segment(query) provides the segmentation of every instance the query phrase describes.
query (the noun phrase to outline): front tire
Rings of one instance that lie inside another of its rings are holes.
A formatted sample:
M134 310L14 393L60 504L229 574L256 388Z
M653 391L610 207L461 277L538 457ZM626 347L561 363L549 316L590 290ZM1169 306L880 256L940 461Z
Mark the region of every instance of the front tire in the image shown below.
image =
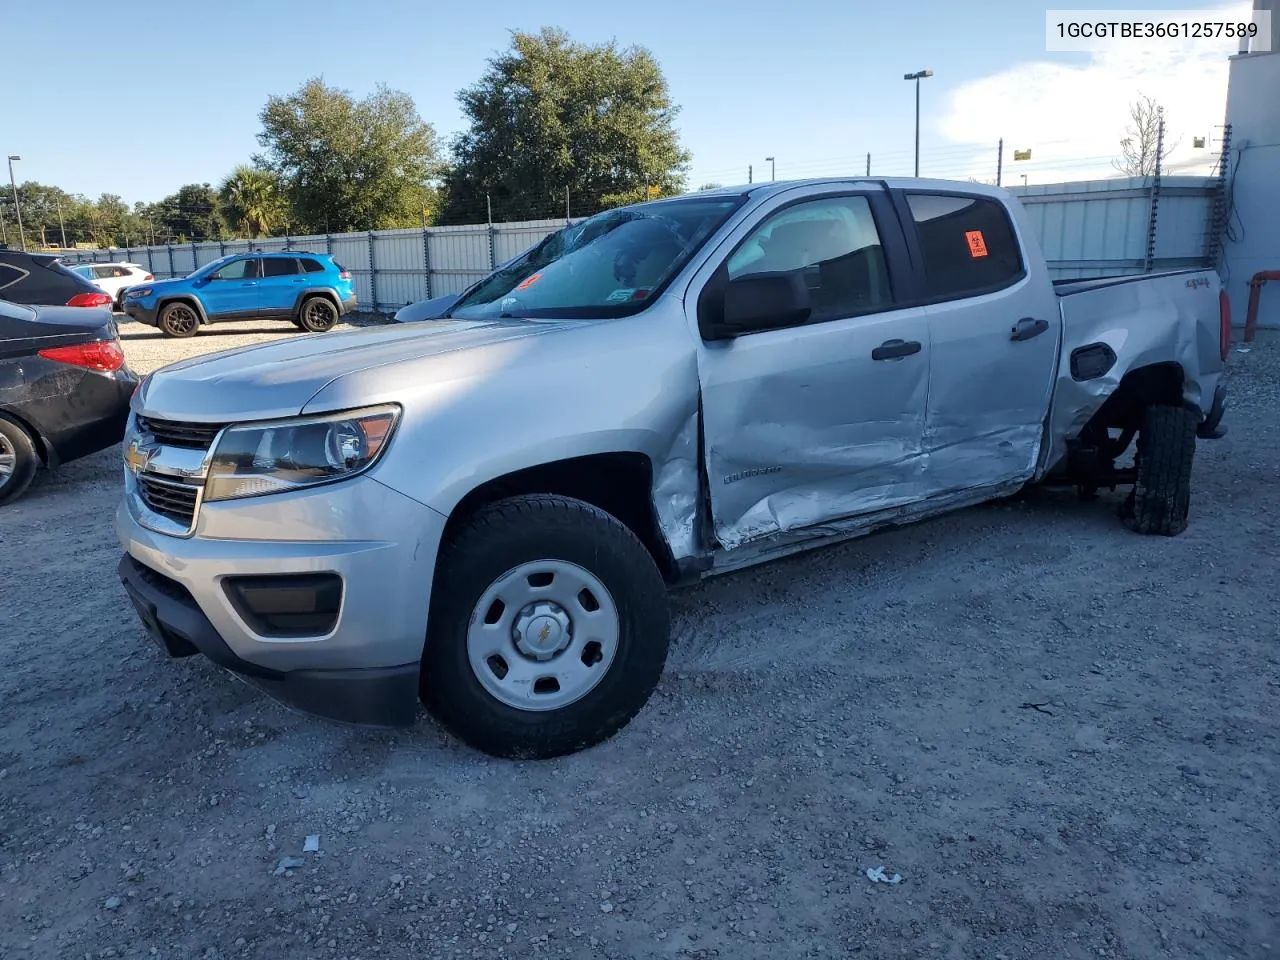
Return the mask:
M338 318L337 308L328 298L321 296L315 296L307 299L300 305L297 323L304 331L316 333L326 332L336 325Z
M654 561L636 535L613 516L583 501L552 495L527 495L499 501L479 510L443 545L433 595L430 626L422 663L421 695L425 706L451 733L476 749L497 757L544 759L576 752L607 740L625 726L647 702L663 671L670 640L670 617L666 587Z
M159 327L166 336L177 338L186 338L194 336L198 330L199 324L199 317L194 308L183 302L177 302L166 305L161 311L159 317Z
M1151 535L1176 536L1184 532L1188 524L1192 470L1196 440L1197 419L1191 411L1178 406L1156 405L1145 410L1137 442L1137 480L1121 511L1122 519L1129 528L1139 533Z
M23 428L4 417L0 417L0 507L16 500L25 493L35 478L39 465L39 458L31 438Z

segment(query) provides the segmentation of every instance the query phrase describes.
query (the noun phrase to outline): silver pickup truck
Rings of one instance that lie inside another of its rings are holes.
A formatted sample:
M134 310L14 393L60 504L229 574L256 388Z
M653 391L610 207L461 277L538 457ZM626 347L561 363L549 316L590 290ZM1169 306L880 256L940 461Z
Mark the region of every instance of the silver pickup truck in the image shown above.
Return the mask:
M1123 484L1122 521L1141 533L1175 536L1188 524L1191 467L1197 438L1220 436L1230 327L1217 273L1204 270L1053 284L1019 202L1001 189L942 181L851 179L779 183L711 191L611 210L562 229L449 302L446 317L259 345L178 362L147 377L133 399L125 447L124 496L117 515L122 583L152 637L173 657L200 653L287 703L341 721L396 725L414 723L420 700L458 738L496 756L551 757L608 739L644 706L668 656L668 587L1010 494L1033 482L1067 483L1088 497Z

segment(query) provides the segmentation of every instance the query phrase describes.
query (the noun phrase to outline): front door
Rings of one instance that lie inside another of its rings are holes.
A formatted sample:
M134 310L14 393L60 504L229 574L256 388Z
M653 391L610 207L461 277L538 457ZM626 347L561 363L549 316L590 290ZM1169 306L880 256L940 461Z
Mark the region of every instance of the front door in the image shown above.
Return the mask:
M1012 220L1004 203L993 197L907 190L901 208L916 251L929 308L929 334L932 352L930 392L925 421L925 440L932 496L1018 484L1031 478L1037 467L1058 361L1061 319L1059 304L1039 255L1025 250Z
M258 270L259 258L248 257L234 260L221 267L203 288L201 293L211 319L223 319L254 316L258 311Z
M930 347L925 309L895 307L896 287L906 260L902 236L884 190L851 187L834 193L829 187L800 187L774 197L764 212L748 217L727 240L719 264L709 264L700 275L707 284L763 272L797 272L805 278L814 310L805 322L700 344L698 360L702 394L705 460L715 532L724 548L836 519L885 509L919 498L923 481L923 426L929 391ZM689 296L686 310L696 310L697 297Z

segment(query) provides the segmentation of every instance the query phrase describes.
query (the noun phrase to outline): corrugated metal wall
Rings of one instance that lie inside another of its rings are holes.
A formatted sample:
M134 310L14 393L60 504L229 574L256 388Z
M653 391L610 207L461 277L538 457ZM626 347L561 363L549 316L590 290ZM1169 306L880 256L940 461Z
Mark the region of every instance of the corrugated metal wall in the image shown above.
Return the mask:
M1162 177L1159 183L1153 236L1150 230L1154 178L1133 178L1011 187L1009 191L1019 197L1027 211L1054 279L1078 279L1145 272L1150 248L1151 270L1209 265L1212 215L1218 188L1217 179L1201 177Z
M1010 187L1024 204L1054 278L1086 278L1210 264L1212 215L1220 184L1217 179L1198 177L1164 177L1157 184L1149 177ZM183 276L218 257L255 249L269 251L290 249L330 253L353 274L361 309L394 310L407 303L462 290L500 264L516 256L565 223L564 219L405 229L376 232L264 239L80 252L67 257L76 262L126 260L143 264L159 278ZM1159 195L1153 206L1153 190Z

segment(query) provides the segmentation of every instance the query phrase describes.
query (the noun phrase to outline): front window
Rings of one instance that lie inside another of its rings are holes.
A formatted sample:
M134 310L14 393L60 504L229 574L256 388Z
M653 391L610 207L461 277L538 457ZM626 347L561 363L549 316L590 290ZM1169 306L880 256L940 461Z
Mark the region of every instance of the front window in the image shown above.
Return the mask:
M210 278L214 280L240 280L253 278L257 276L257 261L252 259L241 259L232 261L221 267Z
M601 318L625 316L642 311L666 286L746 197L692 197L646 203L607 211L553 233L513 263L486 278L456 304L449 315L461 319L564 317L568 318Z

